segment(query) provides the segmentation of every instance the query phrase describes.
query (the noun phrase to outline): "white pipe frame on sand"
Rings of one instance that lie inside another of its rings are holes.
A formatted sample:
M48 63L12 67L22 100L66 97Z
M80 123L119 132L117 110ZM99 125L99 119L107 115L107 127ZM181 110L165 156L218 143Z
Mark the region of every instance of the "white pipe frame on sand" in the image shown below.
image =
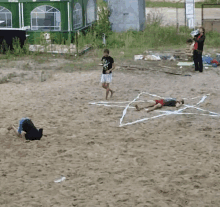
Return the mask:
M153 119L164 116L169 115L185 114L192 115L203 115L215 117L220 117L220 114L218 113L202 109L198 107L197 106L203 102L205 101L205 99L211 94L204 95L201 99L197 104L192 106L190 105L185 105L185 107L181 109L173 111L167 111L157 110L157 112L163 113L163 114L155 116L149 118L145 118L141 119L131 122L124 124L122 123L125 116L128 108L136 108L129 105L133 104L131 103L138 102L145 102L143 101L135 101L143 94L147 94L151 96L157 97L162 99L164 98L157 95L145 92L141 92L133 101L117 102L98 102L90 103L88 104L97 105L101 105L111 107L123 107L125 106L115 105L109 105L107 104L116 103L114 104L128 103L123 111L122 117L120 118L120 122L119 127L130 125L141 122L151 119ZM200 111L209 112L209 114L188 113L182 113L183 109L184 110L188 108L194 108ZM193 97L195 98L189 98L191 99L195 99L200 97ZM187 98L182 98L185 99L189 99Z

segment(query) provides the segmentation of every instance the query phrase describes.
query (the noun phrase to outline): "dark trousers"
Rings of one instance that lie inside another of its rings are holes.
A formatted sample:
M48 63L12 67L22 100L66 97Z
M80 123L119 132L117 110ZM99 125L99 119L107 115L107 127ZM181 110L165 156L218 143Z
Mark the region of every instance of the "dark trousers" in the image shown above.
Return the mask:
M202 55L202 51L194 50L193 54L193 58L195 66L195 71L198 71L203 72L203 66Z

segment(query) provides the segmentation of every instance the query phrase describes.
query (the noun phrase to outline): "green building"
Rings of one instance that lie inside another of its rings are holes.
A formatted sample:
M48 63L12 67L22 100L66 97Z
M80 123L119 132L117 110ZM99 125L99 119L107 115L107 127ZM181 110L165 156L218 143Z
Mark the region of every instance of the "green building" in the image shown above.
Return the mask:
M89 27L96 21L97 13L97 4L96 0L0 0L0 28L23 28L28 27L27 33L30 35L29 40L31 43L42 32L48 32L52 33L60 39L64 38L67 40L69 36L72 40L76 30L83 30Z

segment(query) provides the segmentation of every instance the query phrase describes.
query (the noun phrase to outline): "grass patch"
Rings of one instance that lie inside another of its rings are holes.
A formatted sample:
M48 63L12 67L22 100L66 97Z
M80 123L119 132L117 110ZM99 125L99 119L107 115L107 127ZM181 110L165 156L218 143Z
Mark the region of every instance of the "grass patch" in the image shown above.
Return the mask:
M206 33L206 35L205 46L214 48L218 47L216 48L220 47L220 33L219 33L215 31L213 31Z
M60 69L58 70L62 70L62 71L70 73L74 71L83 70L83 71L90 70L98 68L98 66L97 61L92 61L94 62L90 62L86 63L84 62L78 63L78 62L67 64Z
M44 54L44 56L40 55L43 54L42 52L41 54L37 54L37 56L35 56L34 55L33 60L39 64L43 64L47 62L48 62L49 58L51 55L47 54Z
M29 62L28 62L25 64L24 65L22 68L22 70L26 71L30 71L33 70L33 69Z
M1 79L0 80L0 84L3 84L9 82L10 79L15 77L19 77L18 76L15 72L11 73L10 73L5 76Z

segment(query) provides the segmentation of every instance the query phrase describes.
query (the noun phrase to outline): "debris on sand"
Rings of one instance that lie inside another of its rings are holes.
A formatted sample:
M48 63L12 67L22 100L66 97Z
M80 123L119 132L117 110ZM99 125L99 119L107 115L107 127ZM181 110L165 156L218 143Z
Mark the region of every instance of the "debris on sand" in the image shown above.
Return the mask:
M56 183L58 183L63 181L67 178L62 176L60 176L62 177L54 181Z

